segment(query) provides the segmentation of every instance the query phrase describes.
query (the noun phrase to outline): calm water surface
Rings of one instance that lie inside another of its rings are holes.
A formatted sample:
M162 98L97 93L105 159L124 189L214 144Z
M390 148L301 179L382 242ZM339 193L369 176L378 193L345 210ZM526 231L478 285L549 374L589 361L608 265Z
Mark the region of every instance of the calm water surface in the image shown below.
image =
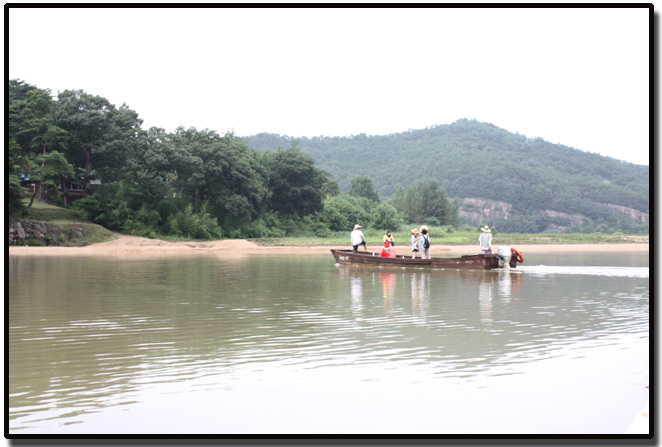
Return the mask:
M623 434L648 397L649 349L649 253L569 254L525 256L525 264L511 271L435 270L336 266L331 254L320 256L246 255L229 260L213 256L129 260L109 257L59 258L9 257L8 335L9 434L335 434Z

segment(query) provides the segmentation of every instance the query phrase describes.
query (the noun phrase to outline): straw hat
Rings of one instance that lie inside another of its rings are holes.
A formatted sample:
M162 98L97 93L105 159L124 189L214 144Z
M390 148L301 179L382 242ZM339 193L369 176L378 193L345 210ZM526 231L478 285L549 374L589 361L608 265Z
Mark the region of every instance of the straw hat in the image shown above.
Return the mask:
M419 231L419 230L415 228L411 230L412 234L414 234L414 235L420 232Z
M363 227L357 224L356 224L354 228L354 230L363 228Z
M491 231L488 225L487 225L482 228L481 227L481 231L491 233Z
M428 227L427 225L423 225L422 227L421 225L420 231L422 232L424 230L428 231Z

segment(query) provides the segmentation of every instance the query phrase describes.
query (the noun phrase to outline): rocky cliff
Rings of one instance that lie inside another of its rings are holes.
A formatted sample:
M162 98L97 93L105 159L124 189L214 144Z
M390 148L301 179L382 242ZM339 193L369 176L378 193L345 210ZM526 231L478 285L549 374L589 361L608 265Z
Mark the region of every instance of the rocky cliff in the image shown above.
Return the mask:
M631 219L636 222L649 222L649 214L630 208L622 206L610 204L603 203L593 202L593 205L599 207L607 209L611 214L622 214L626 215Z
M507 219L513 214L514 208L512 204L504 202L475 198L462 198L459 210L459 215L466 218L470 221L477 223L502 219ZM541 213L555 220L566 221L567 224L558 222L549 224L548 229L563 231L572 226L583 227L585 216L577 214L572 214L551 210L543 210ZM593 202L593 206L605 209L612 214L627 215L633 222L649 222L649 214L635 209L617 205L603 203Z
M461 205L459 211L460 216L466 217L473 221L480 222L485 220L500 219L506 219L513 213L513 205L509 203L497 201L493 201L476 198L463 198L461 201Z
M41 245L64 246L72 239L81 239L88 236L89 230L82 226L76 226L63 228L53 223L32 221L28 219L21 219L10 217L8 230L9 236L8 245Z

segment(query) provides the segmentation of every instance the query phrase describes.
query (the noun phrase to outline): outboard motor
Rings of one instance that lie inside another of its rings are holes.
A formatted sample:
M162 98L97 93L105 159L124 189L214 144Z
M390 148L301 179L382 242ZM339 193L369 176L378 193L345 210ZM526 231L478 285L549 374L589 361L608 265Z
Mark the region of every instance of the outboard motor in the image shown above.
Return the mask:
M497 253L499 260L499 267L510 268L510 262L512 255L511 249L508 245L503 245L498 248Z

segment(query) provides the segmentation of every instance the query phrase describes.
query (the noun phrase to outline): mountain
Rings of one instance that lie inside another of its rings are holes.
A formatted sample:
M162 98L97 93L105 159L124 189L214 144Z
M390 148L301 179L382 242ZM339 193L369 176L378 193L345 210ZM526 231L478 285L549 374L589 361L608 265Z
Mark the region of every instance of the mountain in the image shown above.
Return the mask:
M451 124L381 136L356 135L349 137L293 137L264 133L244 138L249 146L261 152L288 148L294 140L298 148L313 158L317 166L333 175L341 190L348 190L352 179L360 175L369 176L382 200L388 199L400 185L406 188L418 179L436 178L448 195L461 200L461 216L468 222L496 221L502 224L528 218L529 224L544 229L558 229L604 223L611 228L619 222L649 225L649 167L630 163L513 133L488 123L462 119Z

